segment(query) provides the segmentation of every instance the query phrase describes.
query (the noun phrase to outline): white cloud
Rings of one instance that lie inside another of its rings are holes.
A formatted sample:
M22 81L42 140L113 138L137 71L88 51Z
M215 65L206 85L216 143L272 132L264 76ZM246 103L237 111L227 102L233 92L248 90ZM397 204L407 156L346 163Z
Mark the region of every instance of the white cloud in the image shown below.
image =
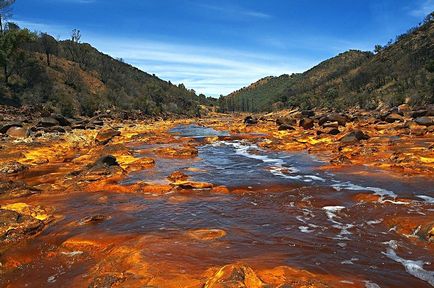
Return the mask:
M238 6L224 6L222 5L218 6L203 4L198 4L198 7L217 12L224 16L229 17L233 19L250 18L263 19L267 19L272 18L272 16L263 12L248 9Z
M411 11L410 10L410 15L414 16L415 17L422 17L426 16L434 11L434 0L425 0L420 6L415 9Z

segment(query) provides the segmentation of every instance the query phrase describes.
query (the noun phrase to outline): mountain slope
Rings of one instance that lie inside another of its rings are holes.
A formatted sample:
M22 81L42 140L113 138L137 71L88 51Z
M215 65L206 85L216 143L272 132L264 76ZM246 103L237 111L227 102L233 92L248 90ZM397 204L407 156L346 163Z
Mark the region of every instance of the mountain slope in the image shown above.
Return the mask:
M3 80L0 85L0 104L29 105L41 105L55 111L68 115L86 114L91 116L96 110L107 109L114 109L130 111L135 109L146 115L179 114L191 116L197 114L199 110L199 104L206 104L209 99L197 96L193 90L186 89L182 84L177 86L142 71L125 63L120 59L115 59L100 52L88 44L84 44L72 41L57 41L52 37L45 34L33 37L33 41L25 42L20 48L21 58L11 60L15 69L6 85Z
M430 67L434 58L434 18L430 16L425 20L424 24L398 37L395 43L383 48L377 54L352 50L341 54L320 64L301 74L285 75L277 77L268 77L266 81L261 81L252 86L236 91L221 99L220 104L222 110L237 111L268 111L293 106L299 106L303 108L324 107L339 109L356 106L367 108L376 107L380 104L391 106L402 104L408 97L415 104L433 103L434 99L433 81L434 77Z

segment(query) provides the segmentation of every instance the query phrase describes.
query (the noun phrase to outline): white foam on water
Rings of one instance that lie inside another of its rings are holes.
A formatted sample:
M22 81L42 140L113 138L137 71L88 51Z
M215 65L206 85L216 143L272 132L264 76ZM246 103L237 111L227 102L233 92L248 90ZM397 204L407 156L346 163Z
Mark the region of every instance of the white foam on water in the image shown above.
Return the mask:
M300 226L297 228L301 231L299 232L306 233L311 233L315 231L316 230L310 230L309 231L310 227L304 226Z
M402 264L407 272L408 273L413 276L428 283L432 286L434 286L434 271L428 271L423 268L425 264L429 265L431 263L425 263L420 260L408 260L398 256L395 250L398 248L397 242L392 240L393 241L385 242L390 245L386 252L381 252L390 259L398 263Z
M367 221L366 224L370 225L374 225L379 224L383 222L383 219L377 219L379 220L375 220Z
M429 196L423 195L417 195L417 197L422 199L426 202L433 204L434 204L434 198Z
M62 255L65 255L69 257L72 257L83 254L85 252L81 251L73 251L71 252L61 252Z
M354 263L355 262L359 260L358 258L350 258L352 259L348 260L341 261L341 264L346 265L353 265Z
M330 222L334 224L331 226L340 230L339 234L334 237L333 238L333 239L338 240L351 240L346 236L348 235L352 235L352 233L347 229L351 229L355 226L352 224L345 224L340 222L335 219L337 218L341 218L335 213L337 213L343 209L347 208L343 206L326 206L321 209L326 210L326 214Z
M379 196L383 199L385 197L390 197L394 199L398 196L393 192L392 191L376 187L366 187L351 183L352 182L339 182L331 186L337 191L345 190L360 191L369 191L374 192L374 194Z
M381 288L378 284L368 281L364 281L365 285L365 288Z
M233 142L221 141L210 144L215 147L223 145L230 146L234 147L236 155L237 154L251 159L255 159L261 161L266 164L269 164L269 170L273 175L287 179L305 181L303 182L312 183L313 181L326 182L326 180L316 175L293 175L300 172L299 170L294 167L286 167L285 164L286 164L284 160L280 158L273 158L266 155L261 155L249 152L252 150L263 152L265 151L254 144L239 142Z

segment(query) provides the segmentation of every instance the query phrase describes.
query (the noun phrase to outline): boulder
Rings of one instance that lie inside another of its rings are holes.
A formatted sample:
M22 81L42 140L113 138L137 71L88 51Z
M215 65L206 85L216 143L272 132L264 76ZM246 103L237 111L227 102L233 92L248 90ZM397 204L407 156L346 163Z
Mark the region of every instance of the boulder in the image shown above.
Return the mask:
M13 161L11 162L1 163L0 166L0 173L7 174L14 174L22 172L26 170L27 170L28 167L20 162Z
M278 131L291 131L295 130L295 128L287 124L282 124L278 127Z
M415 119L415 122L420 125L425 126L430 126L434 125L434 117L432 116L428 116L424 117L419 117Z
M327 128L323 131L326 133L330 135L336 135L340 134L340 130L337 128Z
M370 137L366 134L363 132L359 130L355 130L351 132L342 137L340 140L343 143L350 143L359 141L364 140L368 140Z
M95 139L96 143L101 144L99 145L104 145L110 142L114 137L122 135L121 134L121 132L113 129L106 129L108 130L103 130L98 133Z
M92 168L103 167L120 166L115 157L111 155L105 155L107 156L103 156L97 160L94 164L91 165Z
M390 123L399 122L403 121L403 117L400 115L396 113L391 113L387 115L384 119L386 122Z
M12 127L8 129L6 133L9 137L16 138L24 138L28 137L30 133L29 129L21 127Z
M332 113L332 114L327 115L325 121L320 124L321 125L322 125L327 122L339 122L337 123L341 126L345 126L348 121L348 117L347 116L336 113Z
M398 106L398 111L399 113L403 113L403 114L411 112L411 107L407 104L403 104Z
M166 178L172 182L186 181L189 177L189 176L180 171L175 171L177 172L174 172Z
M0 133L2 134L6 134L6 133L10 128L15 127L23 127L22 123L18 122L10 122L12 123L0 124Z
M37 126L40 127L49 127L58 126L59 124L59 122L55 119L51 117L44 117L38 122Z
M297 124L297 120L293 118L289 117L280 117L276 119L276 123L278 126L283 125L293 126Z
M302 127L302 128L307 130L308 129L312 129L314 126L314 120L310 118L304 118L300 120L299 126Z
M304 110L301 112L302 116L307 117L313 117L315 116L315 112L312 110Z
M427 110L416 110L418 111L414 111L410 113L410 115L412 118L416 118L426 116L428 112Z
M62 115L58 114L52 114L51 117L56 120L57 120L60 126L71 126L71 121L66 118Z
M224 287L229 288L238 288L242 287L255 288L262 288L266 286L256 274L250 267L239 264L231 264L223 267L218 271L217 271L215 275L208 279L208 280L203 287L206 288L220 288Z
M244 120L244 124L249 125L254 125L258 123L258 120L255 118L251 116L247 116Z

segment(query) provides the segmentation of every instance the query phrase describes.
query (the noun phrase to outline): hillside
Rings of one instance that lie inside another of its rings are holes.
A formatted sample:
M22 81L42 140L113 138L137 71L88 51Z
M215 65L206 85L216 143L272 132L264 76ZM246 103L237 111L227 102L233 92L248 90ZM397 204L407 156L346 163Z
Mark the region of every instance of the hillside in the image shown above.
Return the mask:
M65 41L57 41L52 37L46 34L36 35L27 31L31 35L20 43L15 52L8 58L9 74L6 80L3 72L0 87L0 104L7 104L17 106L24 105L39 106L68 116L77 115L92 115L96 110L109 109L130 111L135 110L144 115L154 115L173 114L193 116L199 112L199 104L205 104L210 100L202 95L198 96L193 90L189 90L182 85L177 86L151 75L123 62L122 59L115 59L100 52L88 44L79 43L79 38ZM20 33L26 31L10 25L9 33Z
M380 105L393 106L401 104L407 100L414 104L420 105L434 102L433 74L434 44L434 18L431 14L419 27L411 29L405 34L398 36L394 43L390 43L385 47L377 47L376 53L351 50L323 62L302 74L284 75L277 77L267 77L265 81L261 80L250 86L234 92L220 99L220 108L225 111L250 111L254 112L275 110L293 106L299 106L303 108L322 107L340 109L357 106L365 108L374 108Z

